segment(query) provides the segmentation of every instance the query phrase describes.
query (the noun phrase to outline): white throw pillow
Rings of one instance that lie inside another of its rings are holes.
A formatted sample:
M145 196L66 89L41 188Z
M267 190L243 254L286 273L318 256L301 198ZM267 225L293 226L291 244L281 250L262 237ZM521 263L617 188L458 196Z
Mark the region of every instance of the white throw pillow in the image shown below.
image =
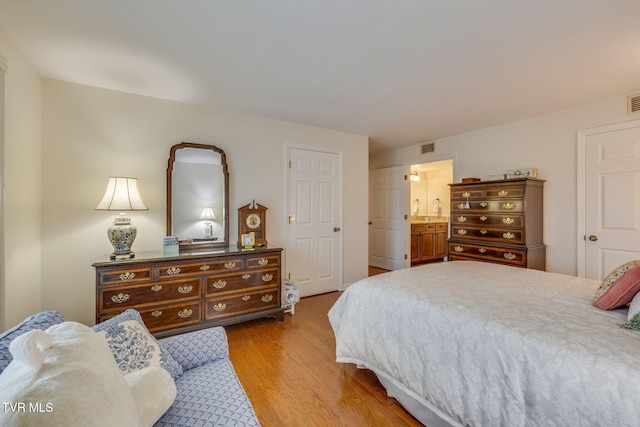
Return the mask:
M35 330L20 336L12 341L10 349L14 359L0 376L0 425L23 426L115 426L151 426L168 408L176 397L175 384L169 374L162 368L145 368L126 378L120 370L104 337L86 326L73 322L66 322L51 327L45 331Z

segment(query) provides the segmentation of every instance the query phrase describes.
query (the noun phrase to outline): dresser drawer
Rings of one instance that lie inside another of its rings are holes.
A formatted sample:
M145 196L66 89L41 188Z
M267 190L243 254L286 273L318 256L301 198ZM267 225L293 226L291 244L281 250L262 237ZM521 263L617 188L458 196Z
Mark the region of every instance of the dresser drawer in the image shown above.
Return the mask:
M232 291L259 286L274 285L279 284L279 268L260 270L252 270L244 272L240 272L232 275L223 275L208 277L206 281L206 292L208 296L216 293Z
M461 202L452 202L452 215L458 215L470 211L499 212L523 212L524 203L522 199L496 200L484 199L482 200L470 201L467 208L467 201Z
M175 303L163 305L152 308L139 310L144 323L151 332L197 323L201 320L201 304L199 300L197 301L190 301L182 303Z
M486 260L522 266L526 265L526 251L514 249L508 249L496 247L492 247L487 245L476 245L464 243L449 243L449 249L450 259L473 258L477 258L481 260Z
M524 243L524 232L520 229L511 229L507 230L503 229L481 228L457 225L453 225L452 228L452 236L470 239L496 242L497 243L516 244L520 244Z
M143 304L153 304L166 301L198 298L200 293L200 278L192 278L178 281L154 282L124 287L110 287L104 288L99 291L99 310L122 309L133 306Z
M194 263L175 263L162 265L158 267L158 278L173 278L190 275L196 275L209 274L217 272L227 272L240 271L244 269L244 264L242 258L226 258L221 260L217 259L205 260Z
M279 266L280 259L280 255L269 255L271 256L247 257L246 260L246 268L249 269L261 268Z
M485 193L485 198L502 198L500 199L509 198L524 198L524 186L493 186L486 188Z
M516 228L523 227L524 223L524 219L523 215L503 215L481 214L459 213L451 217L452 223L455 225L470 225L491 226L512 227Z
M131 268L105 269L97 272L99 285L118 285L143 282L151 279L151 267L133 267Z
M146 326L151 332L199 322L201 319L201 304L199 300L193 300L180 303L169 303L146 308L142 307L136 308ZM102 322L116 316L124 311L127 307L122 307L122 310L117 310L101 313L98 320L98 324Z
M477 188L475 189L456 189L451 191L451 200L457 200L478 199L484 199L484 188Z
M279 307L280 303L279 298L279 290L277 286L271 289L258 291L252 291L239 293L232 296L220 297L211 297L206 299L206 319L213 319L271 308Z

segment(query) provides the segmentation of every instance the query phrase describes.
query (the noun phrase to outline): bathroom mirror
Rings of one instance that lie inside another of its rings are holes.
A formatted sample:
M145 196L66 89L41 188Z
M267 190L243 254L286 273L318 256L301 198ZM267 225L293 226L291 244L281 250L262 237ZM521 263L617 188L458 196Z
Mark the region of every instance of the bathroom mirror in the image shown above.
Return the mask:
M167 235L178 236L181 251L196 251L229 246L229 177L224 150L212 145L184 142L171 147L167 170L167 225Z

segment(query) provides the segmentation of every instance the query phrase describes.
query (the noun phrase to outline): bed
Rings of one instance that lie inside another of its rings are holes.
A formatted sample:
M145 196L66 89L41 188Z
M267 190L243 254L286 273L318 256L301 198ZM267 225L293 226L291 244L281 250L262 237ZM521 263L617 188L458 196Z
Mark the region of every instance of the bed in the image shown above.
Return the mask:
M474 261L453 261L400 270L370 277L351 285L339 298L329 312L329 319L336 335L336 361L372 370L391 396L396 398L413 416L429 427L450 426L640 426L640 332L622 329L617 325L628 321L626 308L604 311L592 306L592 298L601 282L571 276Z

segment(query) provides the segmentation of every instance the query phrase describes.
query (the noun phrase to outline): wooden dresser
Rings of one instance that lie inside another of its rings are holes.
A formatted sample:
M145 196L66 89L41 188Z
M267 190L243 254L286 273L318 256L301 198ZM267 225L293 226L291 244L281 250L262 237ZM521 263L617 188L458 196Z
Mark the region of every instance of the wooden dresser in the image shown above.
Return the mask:
M449 240L449 260L474 260L499 263L542 270L546 269L546 246L543 242L543 180L523 178L495 181L486 181L463 184L451 184L451 232Z
M96 274L96 324L131 308L138 310L150 331L156 336L161 337L213 326L232 324L263 317L273 317L283 321L283 309L281 305L281 248L265 248L245 250L229 247L217 251L185 253L169 256L158 253L137 253L135 259L120 261L105 260L94 263Z

